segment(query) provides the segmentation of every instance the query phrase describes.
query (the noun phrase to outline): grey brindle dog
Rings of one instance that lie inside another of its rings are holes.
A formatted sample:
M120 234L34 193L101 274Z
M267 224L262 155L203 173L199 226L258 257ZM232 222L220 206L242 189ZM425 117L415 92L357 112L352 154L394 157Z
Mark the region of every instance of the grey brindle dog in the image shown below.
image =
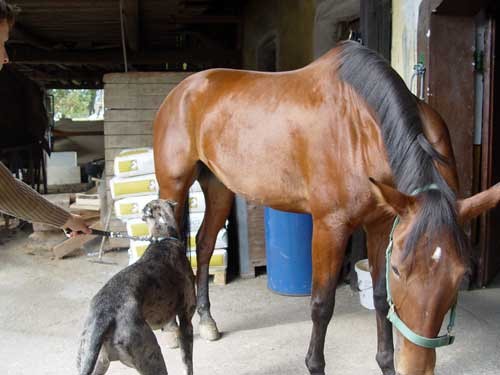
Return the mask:
M118 360L127 366L135 368L141 375L167 375L167 371L160 347L152 330L161 328L167 322L177 317L179 321L179 341L186 374L191 375L193 371L192 359L193 339L193 329L191 321L196 305L194 276L182 242L178 240L179 231L173 215L175 202L160 200L154 200L147 204L143 210L144 220L148 223L152 236L158 240L152 243L140 259L111 278L105 285L92 299L89 312L82 335L78 354L77 365L80 375L104 375L108 369L110 362Z

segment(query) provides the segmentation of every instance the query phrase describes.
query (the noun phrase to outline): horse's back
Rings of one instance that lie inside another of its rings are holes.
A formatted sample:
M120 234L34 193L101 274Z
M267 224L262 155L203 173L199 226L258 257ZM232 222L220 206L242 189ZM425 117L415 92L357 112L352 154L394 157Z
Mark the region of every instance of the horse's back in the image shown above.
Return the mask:
M312 199L329 210L340 208L336 202L343 202L347 206L358 197L349 186L367 184L367 168L380 163L383 154L378 150L382 145L378 129L370 112L351 88L337 76L338 48L304 68L289 72L270 73L223 69L215 69L193 74L172 91L160 109L155 125L155 147L157 171L166 168L175 176L188 165L201 161L231 190L248 198L278 208L311 212Z

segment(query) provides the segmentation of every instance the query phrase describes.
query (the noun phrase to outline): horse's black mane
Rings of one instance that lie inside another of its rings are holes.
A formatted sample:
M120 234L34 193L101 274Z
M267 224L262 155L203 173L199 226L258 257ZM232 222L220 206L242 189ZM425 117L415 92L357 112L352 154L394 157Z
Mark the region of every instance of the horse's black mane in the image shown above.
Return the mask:
M376 53L356 42L343 42L341 46L339 72L341 79L351 85L362 98L375 110L393 174L398 190L407 194L431 184L436 184L440 190L429 190L422 194L423 203L421 211L406 241L404 252L406 257L414 249L417 241L426 233L431 238L439 235L439 231L447 227L456 241L458 254L463 257L467 248L464 234L457 220L455 205L456 196L436 168L434 161L445 162L444 158L434 150L423 134L423 127L416 98L407 88L405 83L391 67L388 62Z

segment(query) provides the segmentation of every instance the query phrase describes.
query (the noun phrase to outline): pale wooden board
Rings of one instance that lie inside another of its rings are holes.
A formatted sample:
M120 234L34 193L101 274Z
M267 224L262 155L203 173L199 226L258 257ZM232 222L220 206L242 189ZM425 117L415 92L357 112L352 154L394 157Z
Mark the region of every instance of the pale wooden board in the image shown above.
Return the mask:
M70 238L59 244L53 247L52 250L56 258L61 259L71 254L82 247L88 242L97 237L93 235L81 235L76 237ZM90 227L96 229L102 229L99 221L94 220Z
M209 275L213 275L214 276L214 280L213 281L215 285L226 285L227 281L227 269L228 268L224 267L214 266L216 267L209 267ZM193 268L193 271L196 276L197 268Z
M105 150L105 160L110 161L114 161L115 157L119 155L121 151L122 151L127 148L125 147L121 148L114 148Z
M93 235L82 235L77 237L71 238L58 245L54 246L52 250L57 259L61 259L69 255L79 249L83 246L88 242L97 237Z
M122 149L127 148L152 147L153 143L153 139L152 135L111 135L105 137L105 148L107 149L118 148Z
M129 135L152 134L153 125L153 121L138 121L136 122L107 122L104 131L106 136L115 135Z
M111 109L105 111L104 117L105 121L105 129L107 122L126 122L149 121L153 121L157 113L157 109Z
M157 110L163 102L166 96L167 95L155 96L124 96L118 95L114 96L108 95L105 100L105 105L108 110L115 109L124 109L135 108L135 110L142 109L150 109Z
M177 84L185 78L192 74L192 72L133 72L129 73L110 73L104 75L103 80L105 84L120 83L150 84L161 84L159 83L168 84Z
M249 255L249 262L254 267L266 265L265 241L264 224L264 207L250 202L247 202L248 235Z
M175 83L165 84L167 83L150 83L146 84L136 83L108 83L105 87L105 99L106 95L117 96L156 96L160 95L164 96L170 92L177 84Z
M72 210L83 210L96 211L96 212L100 211L100 206L91 205L79 204L75 203L70 206L71 211Z

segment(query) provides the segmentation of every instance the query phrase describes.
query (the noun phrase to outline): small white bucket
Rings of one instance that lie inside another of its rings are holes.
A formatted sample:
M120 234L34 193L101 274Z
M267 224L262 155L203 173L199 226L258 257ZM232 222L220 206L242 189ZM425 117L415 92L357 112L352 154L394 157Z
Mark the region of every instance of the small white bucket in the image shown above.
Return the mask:
M374 310L373 294L373 289L371 275L370 275L368 259L363 259L355 263L355 270L357 274L358 281L358 285L360 300L361 305L367 309Z

